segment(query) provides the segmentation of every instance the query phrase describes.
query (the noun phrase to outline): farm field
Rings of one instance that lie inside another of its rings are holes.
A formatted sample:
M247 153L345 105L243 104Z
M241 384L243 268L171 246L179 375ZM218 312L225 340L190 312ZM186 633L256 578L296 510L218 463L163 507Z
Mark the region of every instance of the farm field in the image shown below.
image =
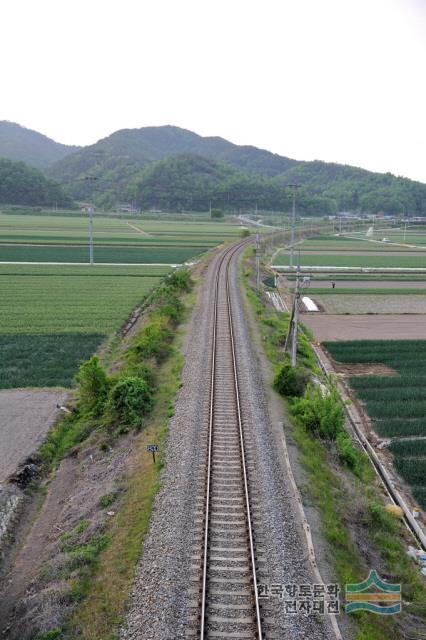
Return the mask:
M365 229L362 233L356 234L351 233L347 235L337 233L326 235L318 235L307 237L297 245L303 250L328 251L355 251L359 250L366 251L374 251L389 250L389 244L381 242L383 235L387 234L387 230L380 237L374 240L366 236ZM407 247L390 244L392 251L407 250Z
M311 332L318 342L329 341L338 341L359 340L367 338L372 340L385 339L393 340L406 339L426 340L426 324L421 316L413 314L391 314L385 315L379 314L371 315L347 314L303 313L301 320Z
M223 222L163 221L147 220L135 218L127 219L94 215L94 226L95 261L111 263L127 262L132 263L181 263L222 242L238 238L241 230L240 225ZM88 262L88 213L77 216L45 216L0 214L0 261L17 261Z
M343 290L349 289L353 292L364 291L369 292L372 290L383 292L389 292L389 290L397 290L401 293L405 291L423 290L426 289L426 276L420 276L415 279L415 276L405 277L402 276L397 279L395 276L383 276L382 277L374 276L360 277L356 279L352 276L344 276L338 275L325 277L315 274L311 281L308 291L315 292L324 289L328 292L339 293ZM331 285L334 281L337 287L332 290ZM289 286L295 286L293 281Z
M57 417L58 413L57 405L66 404L68 394L65 390L51 389L35 390L31 389L21 390L0 390L0 449L1 453L0 460L0 486L7 481L8 477L13 474L19 464L34 452L41 443Z
M393 439L389 449L394 454L394 465L401 476L411 487L414 496L421 506L426 510L426 439L416 439L426 437L426 340L362 340L343 342L325 342L324 345L335 360L342 363L374 363L383 364L397 372L398 376L354 376L349 378L349 384L363 403L376 431L380 436ZM397 440L409 437L409 440Z
M308 294L314 297L315 302L319 303L327 314L426 314L426 300L425 291L419 290L415 290L410 296L409 292L405 292L401 295L390 294L386 295L386 292L374 292L374 289L368 296L360 292L339 295L331 294L327 295L310 293ZM424 321L419 318L418 322Z
M99 266L87 267L70 266L16 265L0 265L0 388L59 386L69 387L79 364L90 356L111 332L119 328L131 312L144 298L169 270L168 268L135 267L115 268Z
M322 267L342 267L375 268L410 268L415 269L422 268L426 268L426 251L424 255L401 255L397 252L389 252L388 248L388 252L372 253L367 255L357 254L350 254L344 252L332 254L324 252L311 255L305 253L301 251L300 260L300 265L305 268L317 266ZM274 257L274 265L279 266L288 266L289 262L289 252L281 252Z
M125 247L121 246L101 247L94 245L94 263L104 263L165 264L180 264L207 250L208 246L186 247L177 245L169 247ZM52 245L48 246L22 245L0 245L0 262L46 262L89 263L89 251L87 246L62 246Z
M376 240L380 241L384 237L388 238L390 242L420 246L422 245L426 245L426 229L424 226L412 225L411 228L408 224L405 233L403 228L387 228L374 230L373 235L368 238L371 240ZM348 235L354 238L360 237L364 234L357 232L352 232Z

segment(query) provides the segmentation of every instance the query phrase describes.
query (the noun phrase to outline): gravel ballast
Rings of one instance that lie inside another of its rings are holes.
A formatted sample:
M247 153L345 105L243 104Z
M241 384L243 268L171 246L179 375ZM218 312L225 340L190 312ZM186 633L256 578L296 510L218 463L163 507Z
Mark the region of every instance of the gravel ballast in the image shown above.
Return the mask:
M161 488L156 498L149 531L137 570L127 618L120 634L121 640L175 640L185 637L190 611L188 605L191 570L192 534L196 517L196 499L200 492L200 468L203 464L203 421L207 411L209 391L210 332L212 323L214 268L219 257L215 257L209 266L188 328L181 388L175 403L175 414L169 425L169 437ZM235 316L234 328L240 374L243 419L252 447L249 481L257 504L254 515L254 532L262 549L264 562L257 582L264 584L312 584L316 582L310 569L307 546L291 489L279 456L269 414L259 362L253 350L238 281L238 270L235 263L231 270L233 305ZM274 620L277 637L326 639L334 636L323 616L285 615L284 600L275 597L267 600L266 605Z

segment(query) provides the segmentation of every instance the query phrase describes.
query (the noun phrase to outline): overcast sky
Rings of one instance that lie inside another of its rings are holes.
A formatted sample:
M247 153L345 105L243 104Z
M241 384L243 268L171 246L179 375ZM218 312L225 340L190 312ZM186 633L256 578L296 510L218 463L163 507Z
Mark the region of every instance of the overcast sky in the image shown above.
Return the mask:
M426 0L36 0L15 0L1 3L1 80L0 118L16 122L66 144L89 145L119 129L168 124L184 127L201 135L219 135L238 144L251 144L297 159L334 161L403 175L426 183Z

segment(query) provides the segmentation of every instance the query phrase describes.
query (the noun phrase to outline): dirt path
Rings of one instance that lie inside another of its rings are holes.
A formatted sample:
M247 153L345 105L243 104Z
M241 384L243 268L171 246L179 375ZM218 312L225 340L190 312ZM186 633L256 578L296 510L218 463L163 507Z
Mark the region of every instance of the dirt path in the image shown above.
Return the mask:
M57 404L61 405L66 402L68 394L65 390L45 390L15 389L0 391L0 484L6 481L9 476L14 473L19 464L23 461L37 449L58 414Z

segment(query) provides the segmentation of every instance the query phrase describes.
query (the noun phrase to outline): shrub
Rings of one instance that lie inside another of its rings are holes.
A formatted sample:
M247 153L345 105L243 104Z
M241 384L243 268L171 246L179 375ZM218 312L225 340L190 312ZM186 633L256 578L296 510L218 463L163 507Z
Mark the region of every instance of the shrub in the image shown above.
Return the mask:
M306 429L310 431L317 437L329 440L335 440L339 432L343 430L344 420L344 411L343 406L336 389L332 388L327 393L323 395L319 386L314 387L308 386L303 396L295 401L293 405L293 412L301 421Z
M221 208L212 208L211 211L211 218L214 219L220 219L224 218L224 214Z
M161 361L167 356L170 351L170 346L169 344L172 338L172 332L166 323L166 321L160 318L157 318L145 327L135 347L135 352L143 358L155 357L156 361Z
M288 358L286 358L274 378L274 387L281 395L288 396L301 396L305 392L310 376L309 371L303 367L298 366L294 367L291 364Z
M109 401L109 409L115 419L120 420L125 427L131 427L140 428L142 425L142 418L151 410L153 401L152 396L152 390L146 381L141 378L135 377L124 377L118 381L111 391Z
M167 285L178 291L189 291L192 285L190 269L182 268L175 271L168 277L167 281Z
M97 356L94 356L81 365L77 374L76 379L79 386L80 400L80 405L83 410L90 411L96 414L102 413L101 412L107 396L109 385L108 377Z
M176 324L181 320L183 315L184 307L183 303L177 297L170 288L166 288L160 291L161 295L160 299L161 301L161 306L158 311L158 315L169 318L171 320Z
M250 230L248 229L242 229L240 233L240 237L243 238L249 237L250 235Z
M118 494L117 492L112 492L114 493L106 494L100 498L98 503L100 507L105 508L109 507L112 504L117 500Z
M63 628L56 628L52 630L38 635L36 639L37 640L55 640L60 638L63 632Z
M342 431L336 435L336 445L339 457L342 463L349 467L351 470L355 471L358 465L359 460L357 451L354 447L351 439L345 431Z

